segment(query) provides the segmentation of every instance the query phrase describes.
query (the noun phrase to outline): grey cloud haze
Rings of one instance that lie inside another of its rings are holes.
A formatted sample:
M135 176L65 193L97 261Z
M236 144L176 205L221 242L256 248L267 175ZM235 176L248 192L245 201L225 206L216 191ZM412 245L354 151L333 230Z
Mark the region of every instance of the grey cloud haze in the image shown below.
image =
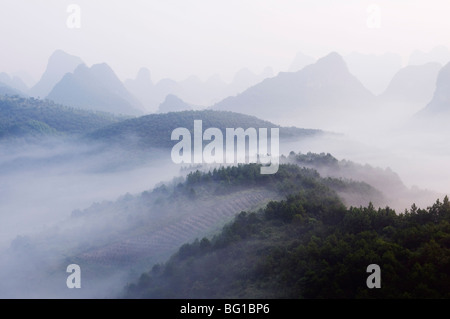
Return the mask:
M258 74L267 66L273 67L276 72L289 70L294 58L299 52L318 58L333 50L345 55L354 51L369 54L383 54L389 51L400 54L406 63L413 51L430 52L435 46L446 45L450 36L450 22L446 15L448 5L446 1L378 1L380 28L370 28L369 20L373 12L369 10L372 1L256 1L169 1L65 1L47 0L39 2L27 0L6 0L1 3L0 18L0 27L2 31L2 51L0 55L0 69L9 73L26 71L37 81L43 72L48 58L57 48L80 57L89 65L106 62L116 71L120 79L133 78L141 67L149 68L155 81L168 77L181 81L194 73L204 79L218 72L227 82L231 80L235 73L243 67L247 67ZM66 23L71 13L66 10L71 3L78 5L81 10L80 28L68 28Z

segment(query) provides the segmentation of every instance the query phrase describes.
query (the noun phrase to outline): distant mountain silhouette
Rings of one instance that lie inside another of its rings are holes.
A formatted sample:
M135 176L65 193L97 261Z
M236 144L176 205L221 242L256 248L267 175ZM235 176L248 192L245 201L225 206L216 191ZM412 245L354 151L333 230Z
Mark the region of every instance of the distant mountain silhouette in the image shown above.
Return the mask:
M428 52L424 52L419 50L415 50L410 56L408 64L411 65L419 65L431 62L436 62L444 65L450 62L450 51L447 47L443 46L437 46Z
M421 110L419 115L435 116L439 116L445 114L450 116L450 62L443 66L439 72L436 83L436 88L432 99L428 105L422 110ZM448 121L448 117L444 120Z
M216 99L218 96L222 96L223 92L226 87L226 83L221 80L220 76L216 75L209 78L205 81L202 81L199 77L195 76L190 76L184 80L177 82L177 89L172 93L190 104L206 106L210 104L212 100Z
M406 120L402 128L406 131L410 130L409 135L412 141L421 141L425 139L428 146L439 144L445 150L445 144L442 144L450 132L450 128L448 124L450 121L450 61L440 69L435 82L435 89L429 102L423 105L421 109L408 118ZM418 134L416 138L414 134Z
M23 70L19 70L11 73L9 73L9 75L12 79L16 78L20 79L20 81L24 83L28 90L36 84L37 82L27 71Z
M58 82L47 97L47 98L59 103L70 106L86 109L109 112L117 114L136 115L144 114L142 106L139 102L125 87L110 67L105 63L96 64L89 68L83 64L77 67L73 73L66 74L59 83Z
M404 111L405 115L411 115L416 112L432 100L435 89L437 77L442 65L435 62L432 62L421 65L410 65L403 68L395 74L386 90L379 97L380 103L389 110L399 110Z
M402 66L401 56L391 53L387 53L380 55L356 53L358 52L352 52L344 57L350 72L358 78L363 84L367 88L373 93L377 95L382 93L387 87L390 81L395 74Z
M267 79L236 96L227 98L213 106L212 109L234 111L257 116L261 118L285 124L305 127L312 127L329 128L329 123L333 126L347 125L353 115L370 111L374 104L374 95L362 85L360 81L350 73L342 57L334 52L318 60L315 64L308 66L297 72L282 72L272 78Z
M166 96L170 94L175 95L187 103L192 105L196 105L200 108L204 108L220 101L228 96L235 95L269 77L273 77L273 71L270 67L266 67L261 74L256 74L245 68L238 71L231 82L227 84L217 73L203 81L198 76L190 76L181 81L165 78L155 83L150 79L150 70L141 67L135 79L127 79L124 83L126 87L144 106L147 112L153 112L157 111L160 104L164 102Z
M20 92L25 95L29 90L27 86L22 80L22 79L17 76L11 76L5 72L1 72L3 73L0 73L0 82L7 86Z
M143 106L146 112L152 113L157 111L158 106L161 102L164 97L154 93L156 92L155 85L151 78L151 72L147 68L143 67L138 72L134 79L128 79L123 82L127 90L137 98Z
M269 67L266 67L261 74L256 74L251 71L247 68L242 69L237 72L234 77L228 88L227 93L228 93L224 98L231 95L235 95L242 92L252 86L262 81L267 78L273 77L274 73L273 69Z
M84 63L80 58L72 55L68 54L61 50L56 50L50 57L46 69L41 78L34 86L30 89L29 94L34 97L39 97L43 98L48 95L53 88L63 77L66 73L70 73L74 71L77 66Z
M172 94L169 94L163 103L161 103L158 109L158 113L164 113L171 112L184 111L191 110L193 109L192 105L189 104L185 102L176 96Z
M24 93L2 82L0 82L0 95L3 96L16 96L14 95L22 96L22 97L26 96Z

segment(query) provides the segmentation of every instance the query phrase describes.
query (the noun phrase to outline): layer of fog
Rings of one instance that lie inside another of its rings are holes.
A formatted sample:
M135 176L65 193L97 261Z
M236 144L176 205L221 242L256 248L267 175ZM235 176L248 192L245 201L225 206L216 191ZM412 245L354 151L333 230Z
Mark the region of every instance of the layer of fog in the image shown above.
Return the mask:
M68 264L78 260L83 253L103 253L140 236L152 236L152 232L164 231L168 222L176 223L185 220L187 214L209 213L222 210L218 206L232 205L239 207L243 203L233 203L234 197L223 196L215 202L209 200L198 202L198 206L176 204L167 207L155 205L156 209L144 201L144 207L133 201L131 210L122 210L128 205L127 194L142 198L142 192L149 191L162 182L168 185L176 185L181 177L190 171L190 166L173 164L169 151L153 150L146 151L123 149L119 146L78 142L66 139L53 139L34 143L15 141L11 143L2 143L0 161L0 223L2 230L0 237L0 298L111 298L119 296L127 282L136 280L141 273L151 268L152 264L132 266L105 265L82 261L82 289L67 289L65 280L69 274L65 271ZM136 225L142 220L144 228L128 236L124 234L130 224ZM189 237L177 243L158 262L164 262L181 244L194 239ZM260 191L258 204L276 195ZM231 214L226 220L219 220L219 224L232 218ZM204 236L214 229L205 230ZM174 221L174 213L180 215ZM160 225L160 230L151 224ZM145 247L145 255L150 247ZM118 258L126 259L126 255ZM236 196L242 196L243 191Z
M127 167L128 162L134 162L136 158L127 158L129 154L118 149L98 152L97 146L70 143L54 140L43 145L2 145L2 151L5 155L0 158L0 171L2 183L0 185L0 222L6 230L0 233L0 248L18 233L23 232L38 231L68 217L74 209L81 209L89 206L93 203L108 200L112 200L128 192L135 193L151 188L158 182L179 174L179 169L170 161L162 157L162 152L154 151L152 155L147 157L148 162L141 165L134 163Z
M74 292L66 287L65 280L68 275L63 268L57 269L66 256L63 248L77 245L77 240L81 240L85 234L77 233L73 243L53 243L57 249L54 254L42 253L52 248L46 247L35 247L34 237L44 234L52 235L56 227L64 226L74 210L87 208L94 203L117 199L127 193L138 193L152 188L161 181L180 175L180 169L167 159L167 153L155 150L131 156L118 148L90 145L66 140L54 139L35 144L19 141L1 144L0 165L0 279L2 283L0 290L0 298L59 298L64 291L66 297L87 297L83 292ZM111 283L111 278L98 278L95 288L88 297L107 297L112 285L117 285L117 281ZM42 282L44 273L53 272L52 283ZM59 287L55 292L48 286ZM116 273L115 277L122 276ZM120 290L122 286L116 288Z
M429 193L439 194L441 198L450 192L450 141L448 131L443 127L434 130L428 125L405 121L396 121L392 118L384 121L372 117L370 122L366 122L352 129L343 129L344 133L326 134L321 137L303 139L299 142L280 144L281 152L285 154L291 150L298 152L330 153L339 160L348 160L361 164L384 169L389 169L396 173L407 188L415 191L419 189ZM421 201L422 207L433 204L432 202ZM410 205L418 199L411 198ZM386 205L396 206L396 203L391 202ZM431 200L430 196L427 200Z
M2 228L0 235L0 279L3 283L0 289L0 297L51 298L56 297L73 298L82 297L95 298L116 297L121 291L129 275L126 271L110 273L102 277L95 270L83 272L84 289L71 290L64 285L68 275L63 267L65 258L70 257L70 250L89 239L86 235L97 231L97 236L102 237L102 227L121 227L110 220L101 227L83 231L78 228L79 233L66 235L69 242L53 243L56 251L52 253L53 247L34 247L43 242L49 244L51 240L33 242L35 238L47 234L49 239L54 233L59 232L74 210L82 210L97 202L114 201L127 193L136 194L152 189L156 185L186 173L182 166L173 163L168 152L154 150L141 154L116 148L55 139L36 144L22 143L2 144L0 158L0 224ZM429 189L445 195L450 188L450 152L446 146L450 144L445 135L409 129L407 123L396 125L394 120L382 122L373 118L372 121L344 132L280 142L280 153L287 156L291 151L298 152L330 153L339 160L345 159L360 164L368 164L374 167L388 168L397 173L407 188ZM436 198L430 197L418 202L420 196L402 199L401 208L396 201L384 203L401 211L414 202L420 206L431 205Z

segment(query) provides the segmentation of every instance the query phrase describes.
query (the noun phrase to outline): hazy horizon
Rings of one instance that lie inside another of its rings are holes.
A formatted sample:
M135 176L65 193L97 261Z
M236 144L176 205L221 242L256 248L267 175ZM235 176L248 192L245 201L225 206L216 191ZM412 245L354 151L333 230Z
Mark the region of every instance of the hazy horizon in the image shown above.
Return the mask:
M297 53L302 53L317 59L332 51L345 55L354 52L379 55L393 53L401 56L403 65L407 64L412 53L417 50L428 52L438 46L446 46L450 37L450 23L446 17L447 2L441 1L431 3L424 1L350 1L342 2L286 1L282 3L268 0L256 3L243 3L236 1L217 3L199 0L188 3L180 1L151 2L135 0L131 2L109 1L90 2L83 0L74 2L47 0L45 6L26 0L12 1L3 1L0 17L2 29L15 32L4 32L2 50L0 54L0 71L12 74L27 72L34 82L38 81L46 66L48 58L54 51L59 49L82 58L89 65L105 62L110 65L122 81L135 76L141 67L149 68L154 82L164 78L170 78L180 81L194 74L204 81L217 73L225 82L230 82L235 73L245 67L258 74L266 67L272 67L275 73L288 70ZM73 13L71 4L77 5L80 10L79 29L76 24L69 27L67 23Z

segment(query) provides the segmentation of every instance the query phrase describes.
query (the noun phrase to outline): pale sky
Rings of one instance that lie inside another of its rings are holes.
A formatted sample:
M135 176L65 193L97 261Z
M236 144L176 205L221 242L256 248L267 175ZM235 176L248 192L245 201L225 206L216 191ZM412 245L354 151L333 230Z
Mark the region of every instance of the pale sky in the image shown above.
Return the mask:
M140 67L147 67L151 72L153 81L168 77L179 81L193 74L205 79L214 74L218 74L227 82L240 68L247 67L258 74L267 66L272 66L275 72L287 70L298 51L318 58L334 50L344 55L353 51L379 54L390 52L401 54L406 60L414 49L427 51L438 45L450 46L450 0L380 0L376 1L356 0L167 0L0 0L0 72L26 71L37 81L40 77L52 52L59 49L80 57L89 65L102 62L108 63L122 80L135 76ZM66 11L71 3L80 7L80 28L68 28L67 21L72 12Z

